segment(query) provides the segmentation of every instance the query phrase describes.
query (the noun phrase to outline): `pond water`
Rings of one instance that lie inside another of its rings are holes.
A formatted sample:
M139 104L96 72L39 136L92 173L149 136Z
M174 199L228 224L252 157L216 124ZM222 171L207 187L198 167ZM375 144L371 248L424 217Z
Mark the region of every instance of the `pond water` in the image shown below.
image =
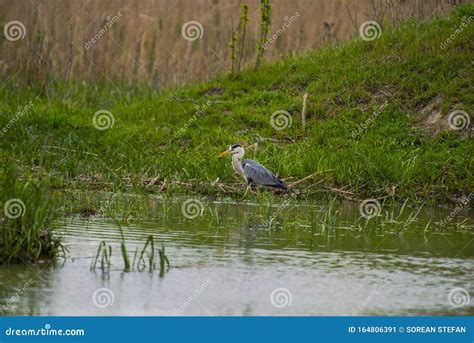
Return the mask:
M68 250L67 258L53 265L22 266L18 265L0 267L0 312L4 315L474 315L474 301L468 297L474 295L474 212L467 207L457 210L454 220L446 220L455 208L412 208L380 209L379 215L369 220L361 216L358 204L332 202L328 204L312 203L295 204L283 201L268 205L263 204L266 200L254 202L195 202L149 198L145 200L127 201L126 210L107 209L108 216L97 215L88 217L72 215L62 220L57 231ZM131 262L136 249L140 253L150 235L154 237L155 249L163 247L171 265L162 276L158 270L150 272L146 266L126 271L120 248L121 236L118 222L121 226ZM110 266L106 263L102 267L100 257L94 271L90 267L102 240L111 246ZM112 213L120 213L120 218L112 218Z

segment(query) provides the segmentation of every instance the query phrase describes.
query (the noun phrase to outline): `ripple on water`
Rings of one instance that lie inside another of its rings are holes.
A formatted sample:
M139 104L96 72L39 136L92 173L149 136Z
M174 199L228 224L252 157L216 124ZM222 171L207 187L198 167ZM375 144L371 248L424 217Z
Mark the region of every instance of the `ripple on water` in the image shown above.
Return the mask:
M0 267L0 300L7 302L30 278L34 281L15 302L9 305L7 314L106 315L350 315L354 314L375 315L427 315L431 314L464 315L474 313L472 303L454 310L448 303L448 294L454 287L462 287L474 296L471 277L474 273L472 246L472 232L420 233L418 226L424 227L428 218L421 218L417 227L397 235L380 228L362 233L346 223L329 228L316 227L299 212L294 221L302 224L294 226L279 225L270 229L259 226L252 211L257 211L259 207L218 202L215 209L192 221L183 219L178 205L164 217L157 216L123 226L123 232L129 254L142 248L148 235L153 235L158 246L164 245L173 267L162 279L157 273L139 272L122 272L123 262L120 253L121 232L113 220L99 218L68 218L66 227L59 232L70 252L69 259L61 266L44 268L40 271L22 266ZM112 269L107 272L89 270L92 259L101 240L112 246ZM114 304L104 308L95 307L92 299L95 289L107 287L114 294ZM283 290L290 304L282 307L273 306L271 296L275 290ZM301 211L322 211L305 205Z

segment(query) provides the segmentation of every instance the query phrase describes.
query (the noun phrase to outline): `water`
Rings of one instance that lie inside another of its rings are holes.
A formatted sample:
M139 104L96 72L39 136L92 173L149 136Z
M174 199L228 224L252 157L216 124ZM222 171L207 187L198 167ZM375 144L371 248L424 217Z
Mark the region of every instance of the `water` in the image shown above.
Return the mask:
M367 222L360 214L358 206L347 204L318 204L304 203L297 207L283 203L264 206L253 203L211 202L197 208L199 217L190 219L183 216L182 201L150 199L146 201L130 200L125 207L128 225L120 217L131 260L136 247L142 248L148 236L153 235L158 246L164 245L172 266L162 278L159 272L137 271L124 272L120 248L120 232L113 218L97 216L86 218L76 215L65 218L58 232L69 250L68 258L53 266L0 266L0 312L9 315L401 315L474 315L474 302L467 297L474 297L474 252L473 211L465 208L443 227L434 223L448 217L452 209L422 209L410 224L402 225L417 208L406 208L398 219L400 208L394 211L383 208L380 216ZM100 241L105 241L112 246L111 267L102 270L99 262L95 272L90 267Z

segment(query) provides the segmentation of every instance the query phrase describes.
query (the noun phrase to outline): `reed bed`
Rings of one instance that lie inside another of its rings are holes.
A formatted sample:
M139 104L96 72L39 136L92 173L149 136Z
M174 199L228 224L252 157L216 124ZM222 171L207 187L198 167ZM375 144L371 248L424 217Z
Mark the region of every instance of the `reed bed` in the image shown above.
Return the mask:
M239 22L241 3L248 4L247 24L244 40L236 43L239 50L238 67L258 63L260 52L265 59L272 60L319 47L328 42L341 42L358 35L359 26L366 20L375 20L381 23L397 23L408 17L425 17L449 11L453 4L463 1L434 0L422 1L342 0L328 1L324 0L276 1L271 2L271 17L268 35L277 37L269 44L261 41L261 24L258 0L199 0L195 1L175 0L104 0L60 1L20 0L16 1L0 0L0 23L5 24L13 20L20 21L25 26L25 37L17 41L0 40L0 76L9 80L15 74L22 82L38 84L46 88L56 81L104 82L113 84L146 85L156 89L164 86L205 80L217 74L231 69L232 59L227 44ZM197 20L203 27L202 38L192 41L184 40L181 31L184 23Z

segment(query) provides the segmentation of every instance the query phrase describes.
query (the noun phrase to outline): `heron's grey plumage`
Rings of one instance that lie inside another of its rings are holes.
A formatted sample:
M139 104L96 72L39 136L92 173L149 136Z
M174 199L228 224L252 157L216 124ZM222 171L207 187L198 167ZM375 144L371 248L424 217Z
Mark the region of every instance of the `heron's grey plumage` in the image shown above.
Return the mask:
M219 157L230 155L232 156L232 165L235 171L241 175L246 180L250 186L263 186L275 188L282 190L288 190L286 184L282 181L269 170L257 162L256 161L247 159L242 161L242 159L245 153L245 149L237 144L231 144L229 149L219 154ZM250 187L248 187L244 197L245 197Z
M287 185L279 179L269 170L257 162L253 160L246 159L242 161L242 165L244 172L245 176L250 184L266 186L280 189L287 190Z

